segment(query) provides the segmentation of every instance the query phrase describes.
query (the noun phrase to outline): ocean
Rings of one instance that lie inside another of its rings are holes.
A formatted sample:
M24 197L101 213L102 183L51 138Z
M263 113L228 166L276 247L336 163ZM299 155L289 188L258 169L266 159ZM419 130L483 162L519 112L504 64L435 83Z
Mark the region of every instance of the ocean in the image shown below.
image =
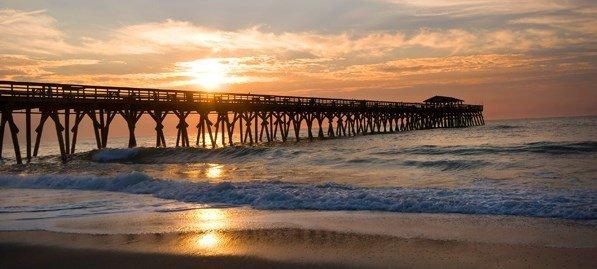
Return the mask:
M289 211L365 211L397 213L428 213L531 217L576 220L593 220L597 218L597 117L560 118L488 121L485 126L456 129L423 130L391 134L369 135L348 138L206 149L194 148L152 148L155 137L138 138L139 148L111 148L96 151L93 140L81 140L77 153L68 164L61 164L54 145L49 143L40 149L40 156L29 164L18 166L10 156L11 149L4 148L5 158L0 165L0 230L46 229L49 222L92 216L157 214L207 208L247 208L258 211L284 210ZM125 146L128 137L111 139L109 146Z

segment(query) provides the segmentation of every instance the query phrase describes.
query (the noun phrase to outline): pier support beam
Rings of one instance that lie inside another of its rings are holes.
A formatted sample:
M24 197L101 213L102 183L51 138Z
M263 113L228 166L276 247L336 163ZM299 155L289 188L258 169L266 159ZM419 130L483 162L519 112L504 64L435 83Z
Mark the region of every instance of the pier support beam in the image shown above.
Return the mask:
M70 129L69 131L70 125L70 109L65 109L64 116L64 146L63 146L65 154L67 154L67 156L70 152L69 148L70 144Z
M30 162L32 157L31 138L31 109L26 109L25 115L26 133L26 157L28 162ZM2 140L1 137L0 140Z
M5 126L8 124L11 135L15 155L15 159L17 164L22 164L22 159L18 139L18 134L19 130L14 122L12 110L7 110L1 111L0 126L0 159L2 156L2 148L3 144L2 143L4 134Z
M33 152L33 156L37 157L40 144L43 131L44 124L47 119L48 119L49 115L49 113L47 111L43 110L42 112L41 110L41 115L40 120L38 126L35 130L36 134L37 133L36 137L35 144Z
M187 117L190 113L190 111L174 111L174 113L177 117L179 121L178 125L176 126L177 130L176 147L182 146L183 147L189 147L189 140L188 133L187 129L189 125L185 122Z
M57 139L59 144L59 148L62 162L67 162L67 146L65 145L64 138L63 134L64 128L60 121L59 115L57 110L41 110L41 116L39 124L35 131L37 134L33 154L33 156L37 156L38 154L40 144L42 136L44 125L49 117L54 123L56 131Z
M101 148L106 148L107 146L109 129L111 123L117 114L119 112L115 111L112 111L104 109L100 109L99 112L99 123L98 127L100 132L101 146ZM143 113L142 111L141 111L134 123L133 128L136 123ZM136 141L135 144L136 146Z
M120 113L126 121L129 132L129 140L128 147L131 148L136 147L137 145L135 134L136 123L137 123L140 118L143 114L143 111L133 110L121 110Z
M77 110L75 110L75 118L73 126L71 130L70 130L72 133L72 144L70 148L70 154L74 154L75 153L76 141L77 143L78 129L79 125L85 115L85 112Z
M165 137L163 131L164 126L163 125L163 121L167 115L168 111L155 110L153 111L148 111L148 113L156 123L156 128L155 126L156 134L156 146L157 148L162 147L166 147Z
M64 140L63 133L62 133L65 129L61 123L60 122L60 118L59 118L57 110L49 111L50 115L49 113L50 118L54 121L57 139L58 140L61 157L62 162L66 164L67 158L67 151L66 146Z

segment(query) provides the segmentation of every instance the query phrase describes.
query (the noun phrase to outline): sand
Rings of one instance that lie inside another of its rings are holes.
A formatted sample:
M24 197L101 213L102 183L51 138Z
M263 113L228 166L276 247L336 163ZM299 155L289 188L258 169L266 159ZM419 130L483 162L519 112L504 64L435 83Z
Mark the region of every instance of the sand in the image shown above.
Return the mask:
M28 246L9 244L0 244L0 252L3 256L0 260L0 268L55 268L59 269L68 268L144 268L148 269L181 268L245 268L250 269L275 268L347 268L330 264L303 264L287 262L278 262L250 257L224 256L198 256L152 253L123 252L91 249L74 249L51 247Z
M93 235L44 232L4 232L0 234L2 241L13 241L0 244L1 259L0 268L209 268L486 268L596 268L597 248L569 248L479 243L417 239L403 239L391 237L290 229L232 231L217 233L218 243L210 242L211 233L152 234L138 235ZM26 243L15 243L15 238L28 238Z
M595 221L573 221L531 218L434 214L410 214L355 212L317 212L259 211L243 209L217 209L224 214L215 214L212 209L192 212L177 212L131 216L101 216L60 221L47 229L56 231L0 231L0 268L395 268L597 268L597 234ZM207 219L189 218L188 214L212 216ZM220 219L223 215L227 226L211 222Z

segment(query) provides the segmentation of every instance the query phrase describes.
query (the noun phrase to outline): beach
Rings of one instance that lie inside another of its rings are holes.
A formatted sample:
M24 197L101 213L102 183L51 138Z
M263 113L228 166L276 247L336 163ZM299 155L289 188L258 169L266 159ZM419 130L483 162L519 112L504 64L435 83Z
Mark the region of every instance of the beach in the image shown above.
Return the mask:
M13 165L9 156L0 167L0 268L198 268L575 268L595 268L597 252L595 160L597 145L594 140L597 123L595 116L580 118L498 121L477 128L432 130L309 142L209 149L189 148L158 149L147 147L128 149L113 148L94 150L92 141L84 140L87 146L62 165L51 143L41 148L39 158L27 165ZM141 145L152 143L152 137L138 139ZM587 127L578 132L578 125Z
M128 1L0 0L0 268L139 268L143 269L212 268L309 268L424 269L499 268L597 268L597 0L262 0Z
M193 267L214 268L473 268L594 268L597 264L597 237L596 222L514 217L472 216L453 214L413 214L358 212L297 212L281 211L265 212L244 208L229 209L203 209L155 214L117 214L106 217L83 217L46 223L42 231L5 231L0 233L0 248L3 254L2 268L107 268L127 268L133 267L154 268L188 268Z

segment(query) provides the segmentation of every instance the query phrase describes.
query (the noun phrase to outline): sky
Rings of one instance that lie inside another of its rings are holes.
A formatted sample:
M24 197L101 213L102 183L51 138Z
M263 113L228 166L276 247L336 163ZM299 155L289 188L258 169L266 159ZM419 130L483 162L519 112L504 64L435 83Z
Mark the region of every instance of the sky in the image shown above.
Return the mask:
M421 101L433 95L455 96L468 102L485 105L485 116L490 119L590 115L597 115L597 1L515 0L284 0L155 1L127 0L86 1L0 0L0 80L55 82L198 90L404 101Z

